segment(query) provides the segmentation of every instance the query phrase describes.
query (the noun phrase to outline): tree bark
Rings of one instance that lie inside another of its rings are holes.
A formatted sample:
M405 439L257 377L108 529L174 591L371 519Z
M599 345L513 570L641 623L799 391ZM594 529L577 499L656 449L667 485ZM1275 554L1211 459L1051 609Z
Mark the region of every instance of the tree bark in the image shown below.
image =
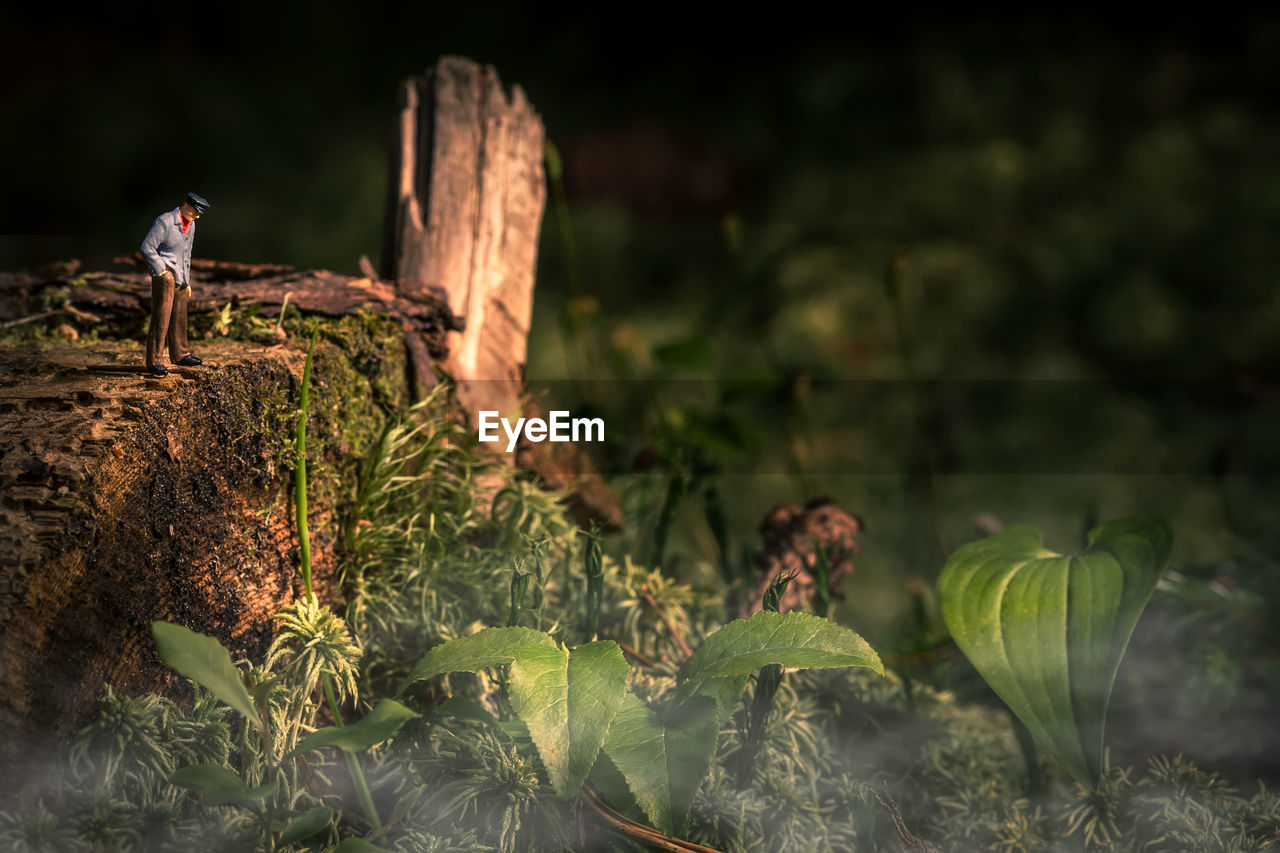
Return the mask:
M527 338L530 328L538 235L545 202L542 122L518 86L506 93L494 69L459 57L444 57L427 74L404 82L392 154L388 217L384 252L385 276L395 281L398 294L411 300L440 297L455 314L466 318L466 329L453 335L445 368L458 382L458 400L476 428L480 410L497 410L508 416L520 413Z
M202 346L203 368L176 368L163 382L144 378L136 343L101 341L88 345L46 345L34 350L0 350L0 697L0 790L22 782L29 757L85 722L105 684L129 694L178 680L158 662L149 631L153 620L174 621L219 638L237 656L260 660L273 632L271 616L299 594L297 544L288 474L293 465L292 437L305 347L301 342L271 351L227 340ZM315 589L326 602L340 599L335 571L338 522L346 484L357 475L361 454L378 436L387 410L405 401L403 349L394 323L386 322L380 363L354 348L323 341L318 347L312 393L309 504ZM379 399L374 389L391 389L394 399Z

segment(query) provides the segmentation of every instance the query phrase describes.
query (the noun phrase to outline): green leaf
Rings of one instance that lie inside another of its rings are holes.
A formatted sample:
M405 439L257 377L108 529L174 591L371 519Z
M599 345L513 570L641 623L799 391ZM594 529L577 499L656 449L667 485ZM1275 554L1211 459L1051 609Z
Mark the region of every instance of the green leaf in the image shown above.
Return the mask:
M333 849L332 853L383 853L383 849L376 846L360 838L354 837L349 837L343 841Z
M1115 676L1132 632L1167 563L1174 537L1167 521L1160 519L1135 519L1109 522L1091 531L1086 551L1070 558L1044 550L1040 533L1027 526L1017 526L955 551L937 582L943 617L956 642L990 686L1003 699L1041 745L1084 785L1092 785L1101 773L1105 717Z
M767 665L813 668L867 666L883 674L883 666L873 649L855 632L811 614L760 612L747 619L736 620L713 634L682 667L675 696L661 717L630 696L615 719L603 749L624 777L641 810L664 832L682 831L692 801L714 758L718 733L739 702L750 674Z
M194 790L201 794L206 804L213 806L237 803L245 804L260 800L274 793L278 786L275 782L251 789L247 787L236 773L223 767L215 765L203 764L180 768L171 775L170 780L172 784Z
M531 743L529 732L524 722L517 718L509 720L498 720L485 708L473 700L455 696L446 699L432 708L433 713L448 715L458 719L491 726L512 741L519 743Z
M277 842L278 847L304 840L319 832L328 826L334 814L333 809L324 806L311 809L292 821L283 832Z
M694 682L705 679L747 676L764 666L772 664L802 668L826 668L850 666L866 666L883 675L883 666L876 652L856 633L833 622L807 613L791 612L783 614L762 611L746 619L735 620L711 635L680 669L680 681Z
M554 641L545 633L522 627L484 629L472 635L448 641L428 651L418 663L399 689L400 694L412 683L455 671L476 672L489 666L510 664L520 650L528 646L554 647Z
M280 677L270 677L261 681L249 688L249 692L255 709L260 708L265 706L272 692L280 682Z
M617 644L611 641L595 641L569 651L558 646L527 645L521 649L510 668L508 685L513 708L526 725L558 796L569 797L579 789L592 767L623 699L630 670Z
M257 725L261 726L261 720L239 672L233 664L228 651L215 639L175 624L159 621L152 624L152 632L161 660L168 666L207 689L222 701Z
M637 803L656 828L667 834L682 830L693 799L714 757L720 725L715 700L706 696L692 696L660 717L633 694L627 693L610 729L604 745L605 753L625 779Z
M675 708L691 701L711 700L714 704L714 712L717 722L717 729L727 721L735 710L749 679L749 675L704 679L697 681L686 681L677 687L671 707Z
M336 746L349 753L362 752L388 739L407 721L420 715L394 700L382 699L371 712L359 720L342 727L329 727L321 729L304 738L286 758L291 757L328 746Z
M603 748L597 758L588 777L588 781L611 807L630 817L643 820L644 816L637 810L635 798L630 789L627 782Z
M497 728L500 724L496 717L483 706L474 700L464 697L454 696L447 698L430 709L431 713L447 715L466 721L479 723Z

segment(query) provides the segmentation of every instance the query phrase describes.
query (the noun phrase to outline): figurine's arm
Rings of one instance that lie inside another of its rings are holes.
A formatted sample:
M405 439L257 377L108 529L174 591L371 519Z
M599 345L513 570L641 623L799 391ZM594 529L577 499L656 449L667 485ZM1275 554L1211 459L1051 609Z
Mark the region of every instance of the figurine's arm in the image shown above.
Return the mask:
M190 272L192 252L192 246L189 244L183 260L184 265L183 278L189 293L190 291ZM189 227L192 229L192 244L194 241L194 230L196 227L196 223L192 222Z
M152 275L159 275L166 269L166 265L159 255L157 251L165 236L165 225L161 217L157 217L141 245L141 252L150 267Z

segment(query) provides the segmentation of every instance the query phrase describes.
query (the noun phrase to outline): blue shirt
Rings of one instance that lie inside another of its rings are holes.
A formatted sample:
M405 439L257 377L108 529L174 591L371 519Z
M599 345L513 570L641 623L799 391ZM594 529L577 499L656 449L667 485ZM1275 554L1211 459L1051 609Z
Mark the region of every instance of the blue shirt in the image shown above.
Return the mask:
M196 222L191 222L184 234L181 224L180 207L156 217L141 246L141 252L150 267L152 275L159 275L165 268L173 270L176 284L184 286L189 283L191 256Z

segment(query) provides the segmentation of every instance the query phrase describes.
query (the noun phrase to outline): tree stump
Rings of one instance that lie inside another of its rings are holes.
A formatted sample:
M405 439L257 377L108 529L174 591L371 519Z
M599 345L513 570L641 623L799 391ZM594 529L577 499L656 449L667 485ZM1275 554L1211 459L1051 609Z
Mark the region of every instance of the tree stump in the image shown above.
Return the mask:
M43 344L26 351L0 351L0 808L7 785L22 782L32 744L67 734L85 722L104 684L131 693L177 680L156 658L149 631L152 620L166 619L218 637L238 656L260 657L274 630L269 617L296 596L296 558L288 471L304 342L281 347L276 324L258 323L270 345L196 342L206 367L175 370L164 384L143 378L137 334L149 310L149 278L135 258L124 257L128 272L84 272L71 261L27 273L0 273L0 329L42 321L98 334L96 343ZM538 232L545 199L542 124L518 87L508 97L492 68L445 57L430 73L405 83L389 198L387 273L379 280L365 261L361 278L273 265L194 261L191 313L254 306L277 317L287 304L330 317L339 329L318 347L312 394L311 451L328 462L311 468L314 570L321 599L336 599L336 524L344 499L337 484L355 481L355 466L387 415L409 396L409 375L420 388L435 383L434 365L443 365L474 428L480 409L518 415L523 404L523 367L531 314ZM573 508L581 523L621 524L618 504L581 457L542 463L549 485L578 491ZM45 299L49 286L63 294Z
M527 337L531 321L537 243L546 194L543 167L544 127L519 86L506 93L495 70L460 57L443 57L426 75L409 79L402 85L398 122L392 148L389 202L384 251L384 277L395 281L398 294L414 301L439 295L455 314L465 318L465 330L456 333L445 368L458 383L458 400L476 429L480 410L495 410L509 416L520 412Z
M292 440L306 342L270 349L227 341L201 345L205 367L176 369L161 383L142 376L140 347L135 342L99 341L0 352L0 689L0 804L11 785L23 785L38 767L45 748L86 722L106 684L128 694L180 682L158 659L150 633L151 621L166 619L218 637L236 655L260 660L274 632L270 616L297 596L300 585L290 475L294 462ZM336 573L338 520L364 451L378 438L386 414L405 400L405 362L396 323L381 319L385 350L319 343L312 389L309 505L315 589L324 601L340 601ZM335 323L335 339L349 339L357 317Z

